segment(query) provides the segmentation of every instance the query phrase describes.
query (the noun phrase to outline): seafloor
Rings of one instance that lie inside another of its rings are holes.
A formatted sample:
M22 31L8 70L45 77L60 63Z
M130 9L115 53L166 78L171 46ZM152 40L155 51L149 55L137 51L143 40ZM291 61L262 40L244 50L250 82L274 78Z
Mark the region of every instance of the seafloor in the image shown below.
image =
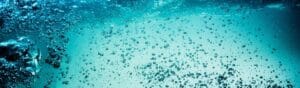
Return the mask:
M300 88L300 71L299 66L300 58L299 37L300 33L299 20L300 3L296 1L286 2L278 0L270 1L261 0L250 2L240 0L227 1L217 0L213 1L199 0L156 0L152 1L142 0L124 1L120 0L98 1L65 1L61 0L56 2L34 0L31 2L37 1L38 4L44 3L37 7L30 7L32 8L20 11L30 11L25 15L16 15L14 8L11 12L12 16L8 17L3 12L1 16L2 18L0 40L14 39L21 36L26 36L34 41L37 46L41 51L43 57L39 61L40 68L38 73L25 81L2 82L5 88L15 87L46 88ZM11 8L12 3L5 6L5 1L0 1L1 11L7 11L4 9ZM34 10L31 14L30 10Z

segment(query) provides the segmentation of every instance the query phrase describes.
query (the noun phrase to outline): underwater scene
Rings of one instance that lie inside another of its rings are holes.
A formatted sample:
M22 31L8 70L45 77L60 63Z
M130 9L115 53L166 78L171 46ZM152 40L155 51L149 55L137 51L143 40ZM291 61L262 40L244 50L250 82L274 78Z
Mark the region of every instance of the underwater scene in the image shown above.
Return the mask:
M0 0L0 88L300 88L300 0Z

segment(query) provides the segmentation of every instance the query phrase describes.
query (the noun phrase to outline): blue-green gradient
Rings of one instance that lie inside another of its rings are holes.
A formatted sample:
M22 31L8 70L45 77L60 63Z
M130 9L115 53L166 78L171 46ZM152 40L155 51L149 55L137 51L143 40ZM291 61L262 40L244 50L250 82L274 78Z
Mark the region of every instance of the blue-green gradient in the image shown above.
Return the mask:
M77 21L72 25L67 25L67 31L63 34L69 39L65 46L66 52L66 56L62 59L61 66L57 69L47 64L43 63L38 77L29 86L36 88L46 87L53 88L283 88L300 88L299 49L299 18L299 6L296 2L266 1L243 1L236 0L230 1L182 0L137 0L85 1L82 0L64 4L74 7L67 15L75 16L67 19Z

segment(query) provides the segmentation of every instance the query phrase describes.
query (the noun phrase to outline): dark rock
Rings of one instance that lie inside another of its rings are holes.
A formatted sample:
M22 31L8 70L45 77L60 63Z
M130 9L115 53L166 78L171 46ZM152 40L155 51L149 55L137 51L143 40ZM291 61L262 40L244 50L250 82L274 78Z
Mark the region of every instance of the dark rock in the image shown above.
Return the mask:
M60 66L60 62L55 61L53 64L54 69L55 68L59 68Z

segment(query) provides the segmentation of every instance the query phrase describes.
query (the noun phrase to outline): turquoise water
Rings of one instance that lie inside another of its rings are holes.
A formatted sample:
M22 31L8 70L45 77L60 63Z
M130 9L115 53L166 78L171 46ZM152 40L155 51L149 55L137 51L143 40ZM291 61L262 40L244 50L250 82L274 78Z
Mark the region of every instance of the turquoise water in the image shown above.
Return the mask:
M63 18L68 21L62 21L64 25L60 25L61 21L52 23L47 22L41 26L52 24L49 28L54 30L42 31L47 29L36 30L29 32L21 32L6 34L1 34L3 40L16 36L28 36L35 41L42 52L42 60L40 60L40 70L38 74L34 76L29 83L12 83L13 87L54 88L299 88L300 79L299 58L299 44L298 40L299 36L298 18L299 6L296 2L288 2L272 1L268 2L216 1L188 0L169 0L163 1L159 0L149 1L113 1L60 1L64 5L68 5L73 10L67 10L57 4L58 13L52 13ZM45 49L52 46L61 47L57 52L62 55L62 59L51 59L50 49ZM50 64L47 60L54 60ZM59 61L58 65L55 61Z

